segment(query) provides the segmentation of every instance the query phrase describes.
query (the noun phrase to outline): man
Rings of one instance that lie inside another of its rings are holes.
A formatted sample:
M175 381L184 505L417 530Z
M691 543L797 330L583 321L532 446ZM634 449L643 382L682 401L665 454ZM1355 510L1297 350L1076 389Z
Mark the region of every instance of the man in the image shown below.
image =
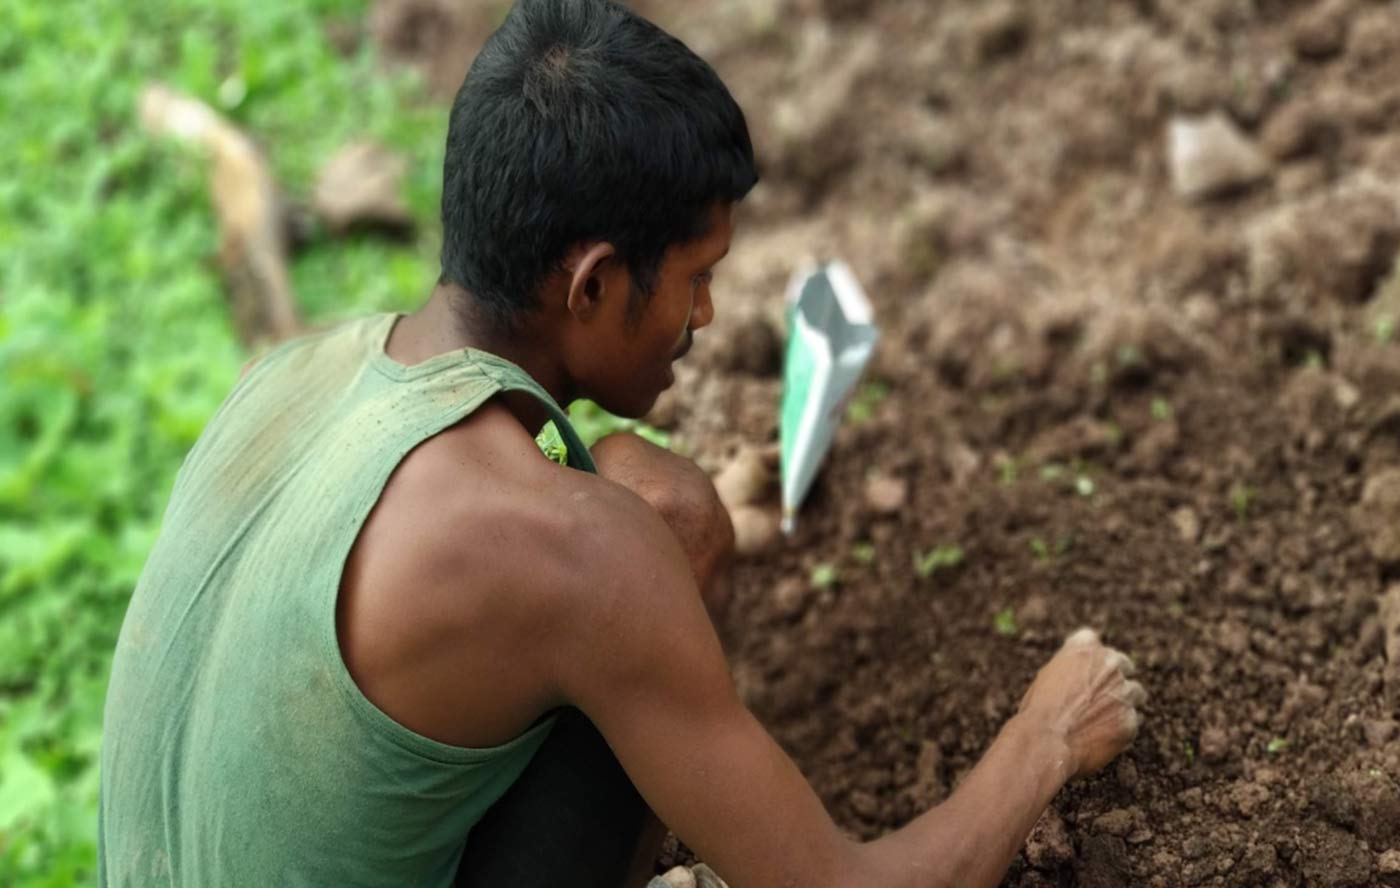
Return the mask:
M675 39L607 0L521 0L476 60L453 106L444 168L442 277L427 303L411 316L377 316L279 347L246 372L188 456L176 482L163 530L134 594L115 656L103 747L100 874L102 885L323 885L618 886L644 883L659 831L649 809L737 887L995 885L1044 806L1068 778L1100 768L1133 738L1143 689L1127 680L1128 660L1081 630L1041 672L993 746L949 800L888 837L863 845L843 836L793 764L738 700L707 611L720 609L732 530L709 482L693 465L627 435L604 439L589 457L557 406L585 396L624 416L642 416L673 379L670 366L714 315L709 281L733 238L733 209L756 181L745 118L713 71ZM567 444L569 468L543 458L533 436L552 417Z

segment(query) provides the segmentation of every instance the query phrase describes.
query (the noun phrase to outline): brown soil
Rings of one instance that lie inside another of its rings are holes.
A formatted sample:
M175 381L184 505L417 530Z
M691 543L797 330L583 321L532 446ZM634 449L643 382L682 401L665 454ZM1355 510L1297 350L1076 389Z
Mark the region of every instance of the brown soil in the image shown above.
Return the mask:
M714 62L747 110L766 179L746 205L735 253L722 269L721 322L700 338L674 398L656 414L703 465L717 469L740 442L772 440L779 387L768 352L756 359L738 342L773 348L754 326L779 328L785 279L805 256L846 258L874 298L885 337L870 373L890 390L865 421L845 425L791 542L776 556L740 566L729 637L736 679L746 700L798 762L843 828L867 838L895 828L946 796L990 742L1037 668L1071 629L1089 623L1134 657L1152 697L1138 743L1103 774L1063 791L1005 880L1009 886L1400 886L1390 851L1400 842L1400 599L1383 615L1378 606L1400 556L1400 329L1400 7L1395 2L1270 0L961 2L914 0L651 0L644 9ZM1270 158L1270 176L1205 203L1174 194L1166 154L1171 119L1217 109ZM907 484L907 504L891 515L864 494L872 474ZM963 563L920 579L914 560L936 546L958 544ZM818 563L836 565L840 581L820 589L809 579ZM861 543L874 544L874 561L860 564Z

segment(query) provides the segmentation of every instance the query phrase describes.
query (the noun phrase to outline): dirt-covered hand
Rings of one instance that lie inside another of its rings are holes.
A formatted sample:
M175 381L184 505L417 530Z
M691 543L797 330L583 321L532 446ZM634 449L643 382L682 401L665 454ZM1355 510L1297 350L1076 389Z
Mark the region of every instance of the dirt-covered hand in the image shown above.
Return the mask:
M1082 777L1100 769L1126 748L1136 736L1141 719L1138 709L1146 700L1146 693L1141 684L1131 680L1133 662L1124 654L1103 644L1095 630L1082 628L1069 636L1060 650L1040 671L1021 701L1020 714L1041 724L1066 743L1069 753L1069 774Z

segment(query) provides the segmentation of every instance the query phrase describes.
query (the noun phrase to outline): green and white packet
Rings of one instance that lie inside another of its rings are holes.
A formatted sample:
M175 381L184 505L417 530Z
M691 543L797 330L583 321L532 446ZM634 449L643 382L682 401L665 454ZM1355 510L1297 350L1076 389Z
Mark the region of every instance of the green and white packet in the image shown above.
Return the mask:
M823 265L805 268L795 274L788 288L788 329L780 419L782 524L785 534L794 532L797 510L810 489L878 338L870 302L847 264L835 261Z

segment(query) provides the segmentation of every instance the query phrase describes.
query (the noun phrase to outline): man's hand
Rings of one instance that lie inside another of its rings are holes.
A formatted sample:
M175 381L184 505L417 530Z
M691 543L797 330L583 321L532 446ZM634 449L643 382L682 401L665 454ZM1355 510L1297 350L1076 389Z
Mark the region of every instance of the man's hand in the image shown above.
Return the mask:
M1129 679L1134 665L1125 654L1103 645L1096 631L1084 628L1070 635L1058 653L1041 670L1021 701L1020 716L1049 729L1066 743L1068 775L1084 776L1100 769L1126 748L1136 736L1141 719L1136 709L1147 700L1143 686Z

